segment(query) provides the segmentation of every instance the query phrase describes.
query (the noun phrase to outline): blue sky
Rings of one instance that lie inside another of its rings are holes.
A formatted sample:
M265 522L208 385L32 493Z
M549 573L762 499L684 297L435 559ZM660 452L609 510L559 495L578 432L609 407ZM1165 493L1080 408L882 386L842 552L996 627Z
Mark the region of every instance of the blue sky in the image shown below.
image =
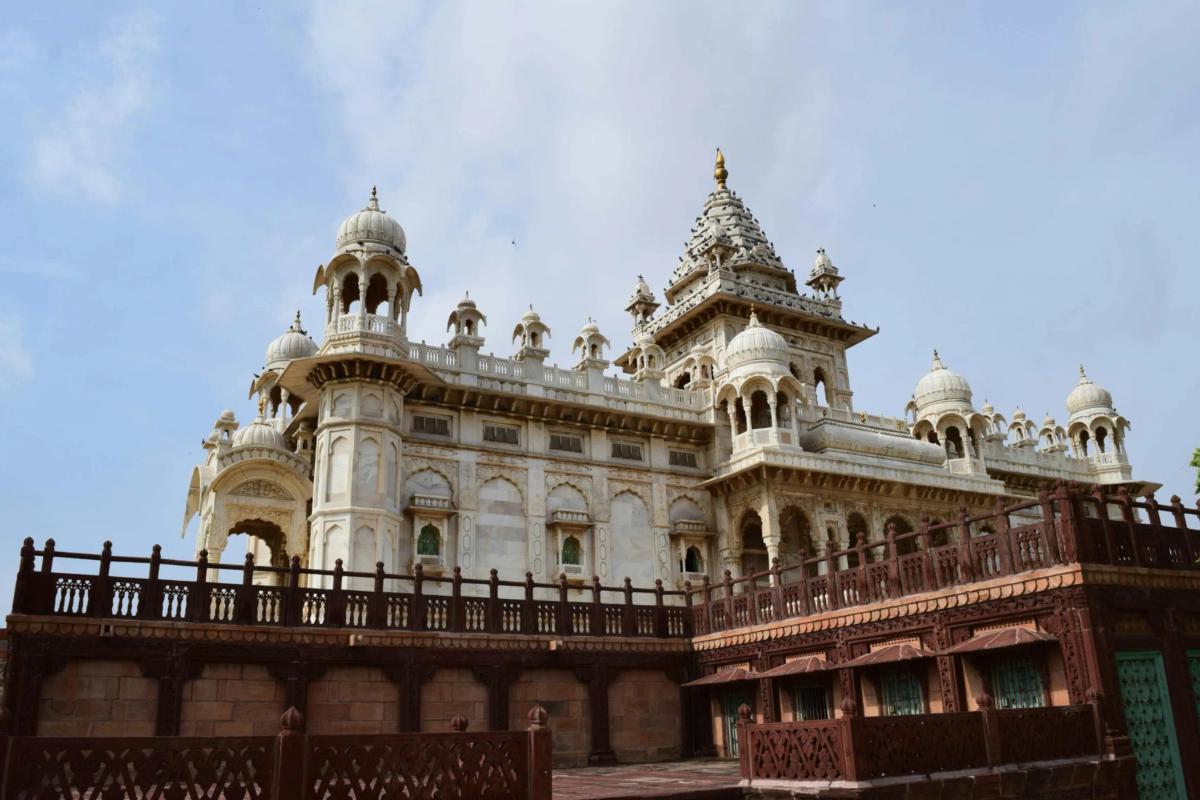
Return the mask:
M805 272L819 246L841 267L847 316L883 329L849 356L856 408L899 416L934 347L1006 416L1019 404L1036 420L1048 410L1060 420L1080 361L1134 423L1128 446L1136 473L1193 502L1190 452L1200 441L1196 363L1200 185L1200 7L1193 3L755 3L436 4L148 3L12 4L0 23L0 234L0 369L2 546L15 556L0 566L0 586L9 586L21 537L56 537L61 548L93 550L110 537L120 553L141 554L160 541L169 555L191 555L178 530L189 473L212 422L224 407L250 418L246 389L269 340L284 330L297 307L316 329L321 301L309 294L315 267L330 255L337 226L378 184L383 206L403 223L427 292L415 301L410 336L443 343L445 316L468 288L492 321L487 349L510 354L505 334L530 301L553 328L551 361L570 364L569 343L590 314L619 347L630 341L623 304L639 272L660 292L709 189L713 147L725 149L731 180L792 268Z

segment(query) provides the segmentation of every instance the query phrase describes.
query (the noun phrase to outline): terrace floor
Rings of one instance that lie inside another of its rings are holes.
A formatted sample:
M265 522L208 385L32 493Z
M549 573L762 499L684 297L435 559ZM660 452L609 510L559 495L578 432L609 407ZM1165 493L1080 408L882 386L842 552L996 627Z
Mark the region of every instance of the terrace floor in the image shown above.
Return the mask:
M603 767L556 769L553 775L554 800L651 800L658 798L673 800L730 800L741 797L741 792L736 788L740 779L738 762L734 760L697 759L685 761Z

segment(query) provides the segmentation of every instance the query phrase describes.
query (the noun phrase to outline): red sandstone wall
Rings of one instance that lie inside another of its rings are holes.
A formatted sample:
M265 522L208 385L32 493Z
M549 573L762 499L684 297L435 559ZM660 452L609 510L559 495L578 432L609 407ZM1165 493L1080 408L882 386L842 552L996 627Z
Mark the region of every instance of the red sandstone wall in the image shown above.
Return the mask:
M398 731L399 686L387 679L380 668L364 667L331 667L323 677L310 683L307 704L307 732L314 734L394 733Z
M549 725L553 734L554 766L586 766L590 745L590 711L586 686L569 670L533 669L524 671L510 689L509 726L511 730L523 730L528 726L527 715L531 706L538 702L546 708L550 716Z
M180 734L186 736L230 736L273 735L279 732L279 721L283 708L284 696L282 684L273 679L265 666L250 664L205 664L199 678L185 682L182 692Z
M468 731L486 731L488 727L488 701L487 688L475 678L471 670L464 668L442 668L423 683L421 697L421 730L428 732L446 732L451 730L451 721L457 714L468 718Z
M138 665L133 662L103 660L81 660L68 663L66 667L43 683L38 715L37 736L148 736L154 734L157 697L157 680L142 676Z
M620 671L609 686L610 743L620 763L648 762L678 759L680 755L681 717L680 688L662 672L645 670Z

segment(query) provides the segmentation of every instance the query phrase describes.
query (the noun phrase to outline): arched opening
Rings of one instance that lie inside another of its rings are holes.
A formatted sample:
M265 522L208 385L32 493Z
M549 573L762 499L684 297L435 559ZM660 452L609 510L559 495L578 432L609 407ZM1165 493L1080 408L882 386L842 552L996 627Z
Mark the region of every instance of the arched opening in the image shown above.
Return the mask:
M357 273L350 272L343 278L341 294L341 312L348 315L354 303L360 299L360 292L359 279Z
M779 428L790 428L791 422L791 404L788 395L784 392L778 392L776 398L776 405L778 421Z
M565 566L582 566L582 550L579 539L572 535L566 537L563 541L560 557L560 563Z
M747 430L747 420L744 405L741 397L738 397L735 402L735 412L736 434L744 434Z
M474 336L474 321L470 319L466 319L464 326L465 334L468 336Z
M800 370L794 362L789 364L789 371L792 376L798 381L803 382Z
M780 516L781 538L780 558L784 566L800 563L801 557L812 558L817 556L811 534L811 525L808 517L801 508L790 506L783 510ZM800 577L797 570L790 574L785 574L785 580L796 580Z
M1082 430L1079 434L1079 443L1080 455L1086 458L1089 454L1088 450L1089 448L1090 436L1087 430Z
M818 367L814 370L813 383L818 405L830 406L827 383L827 378L822 368Z
M934 548L946 546L951 543L950 528L943 528L936 530L930 532L930 547ZM942 520L934 518L930 522L930 527L942 525Z
M978 457L979 453L978 442L975 431L972 429L968 428L967 433L972 455Z
M598 359L600 356L600 348L599 344L594 343L590 345L589 352L589 357L593 359Z
M752 428L756 429L767 428L771 427L771 413L767 395L764 391L756 390L751 395L750 422Z
M682 571L688 573L702 573L705 572L702 554L697 546L693 545L687 548L682 566Z
M756 512L750 512L744 517L741 529L742 547L742 569L743 575L765 572L769 566L769 561L766 546L763 537L761 520Z
M846 522L850 545L855 546L861 540L864 542L870 542L871 538L868 524L864 516L858 512L851 512L847 515ZM872 549L867 549L866 554L866 559L868 563L875 561L875 554Z
M689 385L691 381L691 376L690 372L686 371L677 377L674 383L674 388L683 389Z
M540 334L536 331L529 331L529 343L532 348L540 348Z
M926 437L928 442L936 445L940 443L936 432L931 430Z
M1106 428L1102 427L1098 427L1095 432L1095 440L1098 451L1102 454L1106 452L1106 443L1108 435Z
M260 567L268 566L286 569L289 565L290 554L286 550L286 536L277 524L259 518L240 520L228 529L228 536L243 534L248 535L247 552L254 554L256 565ZM256 583L263 583L267 585L283 585L282 576L276 573L255 573Z
M960 431L956 426L951 426L946 429L946 451L949 458L960 458L964 457L964 446Z
M885 532L888 526L893 526L896 538L897 536L897 555L907 555L917 551L918 545L915 537L910 537L906 539L899 539L900 535L910 533L914 530L912 523L902 516L898 515L892 515L885 522Z
M441 534L437 527L431 523L427 523L421 530L418 536L417 545L417 556L440 556L441 552Z
M374 314L386 315L389 302L389 290L387 278L381 273L375 273L370 278L368 282L365 301L367 313Z

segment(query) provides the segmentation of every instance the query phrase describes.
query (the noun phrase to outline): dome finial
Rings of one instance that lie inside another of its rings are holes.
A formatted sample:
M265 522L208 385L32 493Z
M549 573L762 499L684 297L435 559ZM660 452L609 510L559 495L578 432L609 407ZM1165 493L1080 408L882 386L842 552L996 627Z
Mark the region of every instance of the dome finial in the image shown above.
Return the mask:
M755 327L759 325L755 305L752 303L750 307L750 312L749 316L748 327Z
M718 189L725 189L728 173L725 167L725 162L723 154L718 146L716 153L715 169L713 175L716 181Z
M938 352L936 348L933 350L932 361L932 365L931 369L944 369L944 366L941 360Z
M369 210L378 211L380 210L377 196L377 188L374 184L372 187L370 199L367 207Z
M1081 362L1078 367L1079 374L1081 381L1087 378L1084 367L1084 366Z

